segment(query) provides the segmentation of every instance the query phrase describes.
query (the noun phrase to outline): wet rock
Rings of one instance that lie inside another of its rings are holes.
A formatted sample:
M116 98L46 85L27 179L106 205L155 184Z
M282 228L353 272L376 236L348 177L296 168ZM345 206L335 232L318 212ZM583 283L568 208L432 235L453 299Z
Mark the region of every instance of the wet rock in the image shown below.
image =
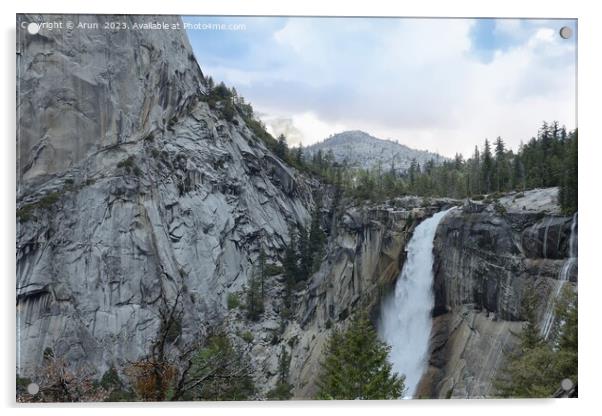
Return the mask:
M493 210L475 210L470 204L462 209L452 211L440 223L434 243L434 285L435 301L434 318L429 357L429 367L416 393L421 397L456 398L489 397L494 394L493 381L500 368L504 366L505 353L513 349L517 342L516 333L521 331L523 320L521 303L527 287L534 287L538 296L538 323L542 328L550 316L560 286L577 281L576 260L568 258L571 235L573 230L573 249L576 254L576 218L551 215L531 209L510 213Z

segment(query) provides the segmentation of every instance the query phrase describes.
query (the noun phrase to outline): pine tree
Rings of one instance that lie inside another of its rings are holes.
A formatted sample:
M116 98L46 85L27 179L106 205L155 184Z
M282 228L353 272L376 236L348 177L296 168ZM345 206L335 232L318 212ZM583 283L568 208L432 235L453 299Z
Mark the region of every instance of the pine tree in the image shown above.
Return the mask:
M364 313L353 318L349 328L343 332L335 330L327 342L324 359L321 364L322 370L319 385L318 399L352 400L357 399L397 399L401 397L405 388L404 383L405 377L393 373L391 364L388 359L390 347L378 339L377 334Z
M512 166L511 185L512 189L519 191L519 190L524 191L526 187L525 180L525 170L524 165L522 159L522 155L524 147L523 143L521 142L517 153L512 159Z
M312 259L310 250L309 239L309 234L305 226L301 226L299 229L298 252L299 263L298 267L298 271L295 281L301 281L306 280L309 276L311 272L312 268Z
M275 154L280 158L284 160L286 159L288 152L288 147L286 139L286 137L282 134L278 136L276 146L274 150Z
M278 360L278 381L276 386L266 395L269 400L288 400L293 396L291 391L293 387L289 382L289 376L291 356L287 351L285 346L283 344Z
M415 190L416 180L417 175L421 172L420 171L419 166L415 158L412 158L410 166L408 170L408 175L410 184L410 188L413 192Z
M262 278L259 271L259 267L254 267L252 275L248 283L246 305L247 317L253 321L257 321L264 311L264 298L262 292Z
M495 144L495 179L496 191L501 192L506 191L506 184L508 180L508 172L505 145L501 137L497 137Z
M478 148L479 147L475 145L473 156L470 163L471 167L470 176L471 177L470 184L470 194L475 195L482 193L481 182L481 175L480 168L481 170L480 153Z
M283 312L285 319L289 316L292 305L292 298L293 290L298 274L299 276L297 238L293 227L289 227L289 233L290 239L288 244L285 249L285 253L283 263L285 282L284 308Z
M313 261L310 272L314 272L317 271L321 263L324 249L324 244L326 240L326 236L322 229L320 224L321 220L321 211L322 207L321 198L319 194L316 198L316 205L312 214L309 235L309 250L308 256Z
M261 295L262 298L265 298L265 291L266 267L266 254L264 249L263 244L261 244L260 251L258 259L259 263L259 273L260 277Z
M303 148L302 144L300 144L295 151L295 159L298 164L303 164L304 162L304 157Z
M490 193L492 190L493 165L493 161L490 144L486 138L484 145L482 156L482 167L481 171L483 180L483 193Z
M563 175L559 195L561 207L564 213L568 214L572 214L577 211L578 207L578 158L577 154L578 150L578 132L576 131L565 141L566 155L563 162Z
M562 380L567 378L577 382L577 302L571 287L566 285L565 290L557 303L556 309L557 321L561 323L560 329L554 332L554 336L547 342L541 337L537 323L537 297L533 286L529 286L523 304L524 316L527 320L520 335L520 342L517 349L507 354L507 361L503 368L494 381L497 394L503 397L523 398L551 397L558 389Z

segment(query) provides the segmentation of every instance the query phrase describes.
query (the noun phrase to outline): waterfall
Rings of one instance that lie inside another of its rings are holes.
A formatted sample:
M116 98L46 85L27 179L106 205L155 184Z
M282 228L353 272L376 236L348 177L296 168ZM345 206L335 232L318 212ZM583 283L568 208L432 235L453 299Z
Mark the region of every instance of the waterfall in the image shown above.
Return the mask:
M541 327L541 334L546 340L549 336L554 323L555 314L554 313L555 300L557 299L570 276L570 273L575 266L577 262L577 213L575 213L572 220L571 227L571 233L569 239L569 250L568 257L564 262L559 274L554 294L548 301L543 317L543 324Z
M378 329L381 338L391 346L390 358L394 371L405 376L405 383L406 387L405 398L411 398L415 393L416 388L427 366L429 341L432 325L432 310L434 306L433 279L433 242L438 224L450 210L440 212L425 220L416 227L407 247L407 258L400 275L396 283L395 292L383 301Z
M544 230L543 245L543 257L546 258L547 258L547 249L548 233L551 221L552 221L552 217L549 217L547 221L547 223Z

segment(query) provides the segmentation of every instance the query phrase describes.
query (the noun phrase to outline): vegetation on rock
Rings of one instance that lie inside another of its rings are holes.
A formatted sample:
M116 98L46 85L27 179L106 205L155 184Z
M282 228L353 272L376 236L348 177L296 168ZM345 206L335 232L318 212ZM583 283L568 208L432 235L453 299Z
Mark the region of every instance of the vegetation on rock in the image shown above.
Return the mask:
M520 343L516 351L509 352L507 356L507 364L494 383L498 394L503 397L524 398L539 398L552 397L560 389L561 381L567 378L576 384L578 371L577 344L578 327L577 310L577 298L573 288L566 286L556 305L556 314L559 324L548 340L544 339L540 334L540 329L536 323L537 299L533 291L525 297L524 310L526 321L520 336Z
M349 328L343 331L335 330L327 342L322 363L322 372L318 382L319 388L318 399L352 400L357 399L397 399L401 397L404 391L404 376L394 373L388 358L390 347L378 339L377 333L365 315L361 314L352 318Z

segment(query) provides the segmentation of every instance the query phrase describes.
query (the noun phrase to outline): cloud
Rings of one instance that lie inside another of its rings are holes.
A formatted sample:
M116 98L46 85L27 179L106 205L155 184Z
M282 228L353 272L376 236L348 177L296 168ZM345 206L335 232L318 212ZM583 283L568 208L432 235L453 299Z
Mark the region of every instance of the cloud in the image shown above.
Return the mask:
M284 133L290 146L306 145L314 143L323 139L333 134L333 132L339 132L352 129L346 125L327 123L323 121L315 114L311 112L296 114L291 117L277 117L265 114L260 115L261 119L266 125L269 133L276 137Z
M291 143L302 142L305 146L344 129L361 129L379 137L395 139L414 148L437 150L449 156L457 152L470 153L476 143L501 135L512 148L534 135L541 121L555 119L571 128L575 127L575 40L562 40L557 33L561 26L570 25L576 30L572 21L507 19L483 21L467 19L319 18L280 18L267 29L246 17L247 26L253 28L255 34L248 39L238 32L235 43L231 38L223 45L248 43L240 57L219 49L219 38L212 37L211 53L221 56L200 63L205 72L234 86L262 113L264 122L274 131L289 132ZM204 44L198 37L191 41L198 57L203 54Z

